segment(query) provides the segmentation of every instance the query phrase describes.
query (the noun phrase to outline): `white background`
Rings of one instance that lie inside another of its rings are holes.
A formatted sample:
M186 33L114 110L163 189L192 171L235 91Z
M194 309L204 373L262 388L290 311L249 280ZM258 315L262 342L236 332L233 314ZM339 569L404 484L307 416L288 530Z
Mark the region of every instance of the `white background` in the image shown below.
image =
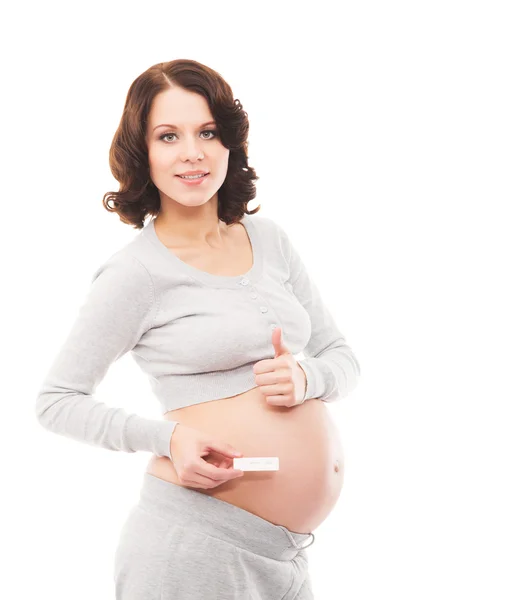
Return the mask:
M361 364L362 378L354 394L330 406L345 450L345 482L338 505L315 533L317 542L308 550L316 600L513 599L513 560L513 303L513 22L509 2L460 2L447 0L426 2L176 2L24 3L4 11L2 42L2 284L3 323L1 540L3 557L0 596L11 600L41 597L70 600L113 598L112 561L119 530L137 496L149 454L112 452L48 433L37 424L34 411L38 389L81 304L95 268L137 232L102 207L103 193L118 189L108 167L108 151L132 80L154 63L188 57L214 68L228 81L250 118L249 161L260 177L255 205L286 228ZM158 402L128 354L112 367L97 393L99 399L146 416L159 417Z

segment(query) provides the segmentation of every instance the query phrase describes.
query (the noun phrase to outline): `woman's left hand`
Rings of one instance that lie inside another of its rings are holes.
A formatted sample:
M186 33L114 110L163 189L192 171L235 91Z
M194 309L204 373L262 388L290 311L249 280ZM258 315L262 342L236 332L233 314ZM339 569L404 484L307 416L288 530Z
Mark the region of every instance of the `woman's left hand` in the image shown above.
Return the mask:
M253 368L256 383L261 389L269 405L292 407L303 403L307 383L305 373L292 354L282 342L282 329L278 327L272 331L272 341L275 351L275 358L258 361Z

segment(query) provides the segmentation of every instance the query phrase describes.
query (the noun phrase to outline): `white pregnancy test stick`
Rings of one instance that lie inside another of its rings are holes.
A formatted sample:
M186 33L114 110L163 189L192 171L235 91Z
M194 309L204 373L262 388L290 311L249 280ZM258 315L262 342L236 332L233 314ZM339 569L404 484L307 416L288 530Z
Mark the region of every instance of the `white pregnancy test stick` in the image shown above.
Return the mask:
M242 458L233 458L233 468L238 470L247 471L279 471L279 457L242 457Z

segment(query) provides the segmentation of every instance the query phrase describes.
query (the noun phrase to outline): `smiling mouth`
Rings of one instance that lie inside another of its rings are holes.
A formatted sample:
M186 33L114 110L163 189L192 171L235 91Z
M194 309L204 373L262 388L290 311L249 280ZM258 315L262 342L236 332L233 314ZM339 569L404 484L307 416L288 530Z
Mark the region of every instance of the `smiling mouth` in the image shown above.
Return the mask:
M205 174L200 174L192 176L187 176L177 175L177 177L179 177L183 179L190 180L200 179L208 175L210 173L203 173Z

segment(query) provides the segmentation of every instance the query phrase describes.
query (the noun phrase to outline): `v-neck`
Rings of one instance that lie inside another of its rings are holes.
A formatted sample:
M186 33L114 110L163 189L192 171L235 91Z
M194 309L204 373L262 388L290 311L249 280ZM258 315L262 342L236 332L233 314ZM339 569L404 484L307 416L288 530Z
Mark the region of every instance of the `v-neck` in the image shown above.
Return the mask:
M256 281L260 278L262 271L262 251L261 242L258 230L249 215L244 214L240 222L244 227L248 236L251 246L253 258L253 263L250 269L246 272L240 275L233 276L217 275L199 269L189 264L182 260L160 240L155 231L155 221L156 217L153 217L144 227L141 233L157 248L162 255L166 256L168 260L183 272L204 284L216 287L238 287Z

